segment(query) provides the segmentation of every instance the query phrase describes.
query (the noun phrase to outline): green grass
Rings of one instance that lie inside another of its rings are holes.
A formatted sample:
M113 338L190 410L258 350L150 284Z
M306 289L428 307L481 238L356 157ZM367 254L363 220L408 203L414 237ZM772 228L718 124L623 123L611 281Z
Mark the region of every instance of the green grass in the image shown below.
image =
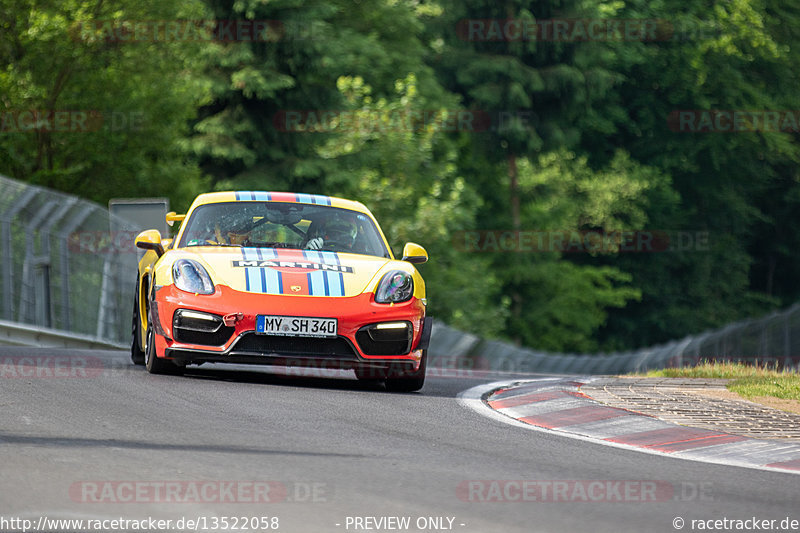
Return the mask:
M761 396L767 396L792 400L800 400L800 376L795 374L776 377L751 377L738 379L733 382L728 384L727 388L733 392L735 392L746 398L750 399Z
M760 396L766 396L800 401L800 373L778 371L773 368L757 367L740 363L718 362L705 362L695 367L673 368L649 371L645 375L649 377L687 377L732 379L727 386L729 390L749 399Z

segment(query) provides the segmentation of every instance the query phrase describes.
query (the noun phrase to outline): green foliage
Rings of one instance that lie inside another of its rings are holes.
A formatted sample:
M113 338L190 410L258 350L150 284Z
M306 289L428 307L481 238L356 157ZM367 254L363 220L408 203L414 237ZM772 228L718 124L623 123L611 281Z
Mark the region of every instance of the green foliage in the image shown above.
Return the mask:
M189 0L178 4L144 0L108 2L0 0L0 114L6 122L27 110L97 111L89 131L0 131L0 173L106 202L109 197L165 195L178 210L205 189L268 189L333 194L360 199L377 214L397 254L404 242L415 241L429 249L431 260L421 268L428 283L430 313L459 328L548 350L622 349L662 342L792 303L800 298L800 179L797 131L751 131L704 133L676 130L675 114L683 110L793 110L798 102L800 7L775 0L658 0L460 1L372 0ZM681 231L708 236L708 247L658 253L465 252L453 244L461 231ZM658 20L657 40L564 41L555 39L469 40L459 29L464 20L513 19L531 22L558 19ZM274 22L265 39L122 41L112 31L127 21L213 20ZM465 110L491 120L481 128L462 127L458 119Z
M372 89L359 77L341 77L337 84L348 106L353 121L341 124L341 131L319 148L319 155L332 163L327 178L327 189L341 195L357 199L368 205L382 224L397 257L404 243L409 241L423 243L432 259L420 267L427 286L430 313L456 327L467 328L479 334L493 336L503 329L506 312L500 294L498 281L487 258L459 254L452 245L452 233L472 226L481 201L459 173L456 164L456 142L446 135L448 107L436 108L434 102L419 93L416 76L412 74L395 83L395 94L388 98L372 96Z
M203 87L189 71L197 66L197 43L136 42L110 38L109 30L126 22L202 17L206 12L200 1L183 2L179 8L156 1L124 1L114 5L77 0L28 2L2 0L0 14L0 51L0 111L10 123L0 135L0 167L8 175L101 201L113 196L169 196L175 204L184 204L204 186L197 165L187 160L180 143L188 133L187 121L195 114ZM78 121L54 132L43 127L33 131L16 131L23 122L15 119L28 112L70 112Z

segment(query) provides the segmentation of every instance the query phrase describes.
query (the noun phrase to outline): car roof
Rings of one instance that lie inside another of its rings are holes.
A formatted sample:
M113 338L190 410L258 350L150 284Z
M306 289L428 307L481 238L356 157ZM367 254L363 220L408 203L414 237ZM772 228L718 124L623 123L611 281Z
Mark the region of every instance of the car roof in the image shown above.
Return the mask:
M370 214L369 210L360 202L329 196L287 192L259 191L225 191L200 194L195 200L190 210L200 205L215 203L243 201L278 202L297 203L336 207L352 210L366 214Z

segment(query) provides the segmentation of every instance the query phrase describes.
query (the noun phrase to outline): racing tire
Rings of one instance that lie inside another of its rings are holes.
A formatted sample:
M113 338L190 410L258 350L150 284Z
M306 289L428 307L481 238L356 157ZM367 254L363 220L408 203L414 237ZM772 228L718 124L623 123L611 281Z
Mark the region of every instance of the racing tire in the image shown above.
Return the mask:
M389 376L385 380L385 386L387 391L392 392L414 392L419 390L424 386L427 362L427 350L423 350L422 356L419 367L416 371L410 373L406 373L398 375L390 372Z
M139 314L139 284L137 278L132 316L132 325L131 356L131 360L134 365L145 365L145 353L140 344L141 334L140 330L141 326L141 322Z
M177 375L182 375L186 367L176 365L172 361L160 358L156 356L155 339L155 332L152 323L152 319L148 316L148 321L147 336L145 350L145 366L148 372L152 374Z

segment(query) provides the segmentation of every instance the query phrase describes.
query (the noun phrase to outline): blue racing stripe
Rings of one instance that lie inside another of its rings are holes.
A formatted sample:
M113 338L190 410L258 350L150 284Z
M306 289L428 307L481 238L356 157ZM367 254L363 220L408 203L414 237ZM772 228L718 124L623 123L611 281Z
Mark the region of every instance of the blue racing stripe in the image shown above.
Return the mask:
M263 292L269 294L282 294L282 286L281 273L271 268L262 268ZM274 260L277 256L274 249L263 249L259 248L258 251L259 258L263 260Z
M263 268L259 268L260 272L260 276L261 292L263 293L267 293L267 289L266 270L268 269ZM259 260L265 260L261 249L259 248L254 250L256 255Z
M259 292L269 294L281 294L281 288L280 273L270 268L250 267L246 267L245 270L246 281L245 285L248 292ZM242 248L242 252L244 260L272 260L276 258L275 251L270 249L250 248Z
M321 270L317 270L311 274L311 279L312 285L309 287L313 295L338 296L344 296L343 273ZM337 253L326 251L321 252L310 250L306 250L303 254L305 259L319 264L336 265L341 265Z
M331 296L339 297L344 296L344 290L343 283L342 274L338 272L324 271L325 277L325 281Z
M313 296L329 296L328 284L324 272L317 270L308 273L309 285L309 293Z
M256 292L258 291L258 286L261 285L260 280L260 273L261 269L254 267L247 267L245 271L246 273L246 290ZM243 248L242 249L243 256L245 260L254 260L258 259L255 249Z
M261 292L264 293L269 293L268 288L267 277L266 273L267 269L266 268L262 268L260 269L261 285Z
M324 292L326 296L330 296L331 295L330 286L328 282L328 278L323 273L322 277L324 285Z
M323 271L325 275L325 281L331 296L344 296L344 289L343 274L339 272ZM338 257L338 253L326 251L324 252L320 252L320 255L324 264L335 265L341 265L340 261Z
M249 268L245 268L245 288L247 292L250 292L251 288L250 287L250 281ZM246 250L244 247L242 250L242 256L245 261L247 259L247 255Z

